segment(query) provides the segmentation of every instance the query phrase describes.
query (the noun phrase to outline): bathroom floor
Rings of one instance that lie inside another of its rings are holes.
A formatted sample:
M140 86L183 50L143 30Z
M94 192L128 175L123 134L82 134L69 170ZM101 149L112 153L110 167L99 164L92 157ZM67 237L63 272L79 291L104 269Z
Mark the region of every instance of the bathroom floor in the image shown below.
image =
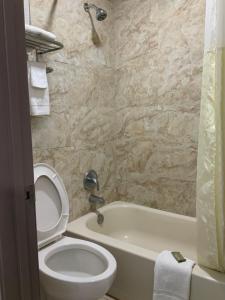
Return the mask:
M104 296L104 297L99 300L114 300L114 298L108 296Z

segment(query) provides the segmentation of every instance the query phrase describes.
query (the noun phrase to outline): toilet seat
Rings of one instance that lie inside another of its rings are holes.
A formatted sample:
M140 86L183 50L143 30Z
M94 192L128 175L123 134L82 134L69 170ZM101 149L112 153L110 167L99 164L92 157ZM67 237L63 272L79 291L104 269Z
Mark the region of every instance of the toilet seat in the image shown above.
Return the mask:
M63 237L61 240L55 243L40 251L39 252L39 269L41 273L58 281L84 284L89 282L93 283L101 281L106 278L113 276L116 270L116 262L114 257L107 250L100 246L91 242L86 241L67 237ZM79 275L81 270L79 270L78 275L71 273L72 267L75 274L80 267L84 268L88 268L88 272L99 273L97 274L88 274L87 276L83 276ZM74 263L74 265L69 267L69 275L64 273L67 271L65 266L70 258L68 255L67 250L71 251L71 255L75 258L73 263L71 259L69 264ZM87 256L85 256L89 258L89 264L86 259L82 260L82 255L79 255L80 250L87 252ZM75 257L77 253L78 255L77 260ZM54 264L58 264L57 265L56 269Z
M56 240L66 231L66 227L68 222L69 214L69 202L67 194L65 187L61 178L58 174L53 168L48 165L43 163L39 163L34 165L34 178L36 201L36 211L37 227L38 247L40 248Z

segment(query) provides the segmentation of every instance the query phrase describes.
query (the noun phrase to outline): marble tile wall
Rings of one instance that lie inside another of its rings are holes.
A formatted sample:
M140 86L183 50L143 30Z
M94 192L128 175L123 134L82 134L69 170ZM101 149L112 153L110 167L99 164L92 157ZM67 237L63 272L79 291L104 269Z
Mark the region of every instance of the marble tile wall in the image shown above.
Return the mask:
M64 180L70 201L70 214L71 220L88 211L89 207L87 195L83 189L82 182L84 173L92 167L99 173L101 188L101 193L109 202L117 199L114 176L116 167L113 149L114 145L114 121L113 114L114 84L113 71L110 60L109 36L108 32L112 26L112 4L107 0L95 0L96 4L108 10L109 16L104 22L94 22L101 41L101 46L96 47L92 42L91 25L88 14L84 12L83 5L85 1L75 0L30 0L32 24L53 32L57 35L58 40L62 42L65 46L62 51L44 57L49 66L54 68L54 72L48 75L51 104L51 115L46 117L31 117L33 145L34 162L46 162L55 168Z
M120 127L116 146L117 152L117 186L120 199L182 214L195 215L196 169L198 130L201 86L204 28L205 0L114 0L113 7L115 30L115 39L114 58L116 95L115 99Z
M57 169L64 181L69 195L71 206L71 220L88 211L87 194L83 191L82 182L84 172L94 167L100 175L101 193L108 201L123 200L189 215L195 215L195 193L198 126L200 99L203 46L204 11L205 0L94 0L96 4L108 10L108 18L103 22L94 22L101 41L101 46L96 47L91 40L91 27L88 15L84 12L81 0L31 0L31 24L40 26L55 33L65 46L63 50L45 57L47 64L55 69L49 76L51 104L51 113L50 117L32 118L32 129L34 161L48 163Z

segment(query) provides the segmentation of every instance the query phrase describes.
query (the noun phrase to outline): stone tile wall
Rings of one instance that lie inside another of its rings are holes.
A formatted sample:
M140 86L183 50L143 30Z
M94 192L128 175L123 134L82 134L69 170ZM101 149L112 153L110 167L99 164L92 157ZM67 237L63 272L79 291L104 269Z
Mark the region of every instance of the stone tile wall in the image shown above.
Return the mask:
M125 200L170 211L191 215L195 215L195 192L197 145L203 49L203 37L205 0L97 0L93 2L108 10L108 18L103 22L95 22L102 46L96 48L91 39L91 27L89 18L83 9L83 0L31 0L31 14L32 24L40 26L55 33L65 46L64 50L44 58L54 70L49 76L51 103L51 113L50 117L32 118L32 126L34 161L48 163L57 169L64 181L69 195L71 206L71 220L88 211L87 194L83 191L82 182L84 172L93 167L99 174L101 186L101 193L108 201Z
M89 17L82 7L85 1L75 0L30 0L32 24L53 32L57 35L58 40L64 44L64 49L56 53L43 57L50 67L54 67L54 72L48 75L51 101L51 115L46 117L31 117L32 129L34 162L46 162L55 168L64 180L70 201L70 212L71 220L87 212L89 208L88 198L82 187L83 175L88 169L93 168L99 173L101 188L101 193L109 202L116 199L115 177L116 161L113 150L114 146L114 106L113 102L115 90L114 85L113 69L110 60L110 50L109 46L111 38L108 34L112 27L112 3L107 0L96 0L95 3L108 10L108 18L103 22L94 22L101 41L101 47L96 47L92 41L92 29Z
M114 64L116 93L115 98L119 130L117 145L118 153L117 157L118 191L120 199L182 214L195 215L196 171L198 139L198 130L201 88L204 29L205 0L141 0L113 0L115 44L114 53L115 60Z

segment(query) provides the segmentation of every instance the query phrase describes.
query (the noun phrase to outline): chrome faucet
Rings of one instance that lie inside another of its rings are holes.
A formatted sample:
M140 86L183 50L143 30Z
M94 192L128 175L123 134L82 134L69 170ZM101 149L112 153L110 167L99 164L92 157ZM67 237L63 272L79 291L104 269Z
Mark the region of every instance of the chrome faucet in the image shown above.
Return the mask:
M104 217L103 214L100 213L97 209L97 204L99 204L103 205L105 202L104 198L96 196L96 195L91 194L89 197L89 202L91 205L91 211L96 213L97 215L97 223L100 225L102 225L104 221Z
M97 196L93 194L92 193L89 197L89 201L91 205L98 205L96 204L104 205L105 202L104 198Z
M99 190L99 184L97 172L94 170L89 170L85 175L83 181L84 189L90 192L91 193L89 197L89 202L91 206L91 211L96 213L97 215L97 221L99 225L103 224L104 220L104 216L97 210L97 205L104 205L105 201L104 198L98 196L93 194L93 193L96 188L98 192Z

